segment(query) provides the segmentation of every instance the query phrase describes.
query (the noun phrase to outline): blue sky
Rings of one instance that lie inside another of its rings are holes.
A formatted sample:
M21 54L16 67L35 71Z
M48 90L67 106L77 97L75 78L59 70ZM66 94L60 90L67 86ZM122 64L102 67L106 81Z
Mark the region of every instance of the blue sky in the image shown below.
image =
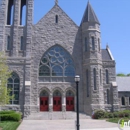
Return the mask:
M130 0L89 0L101 24L101 40L102 48L106 48L107 43L108 44L111 51L116 62L116 73L126 73L124 74L130 73ZM77 25L80 25L88 0L59 0L59 5L67 14ZM34 0L34 24L36 24L50 9L54 6L55 0Z
M124 74L130 73L130 0L90 0L90 4L91 4L101 24L101 40L102 48L106 48L106 44L108 44L111 51L116 61L116 73L126 73ZM59 5L70 17L77 25L80 25L81 20L83 16L88 0L59 0ZM34 0L34 24L38 22L54 5L55 0Z

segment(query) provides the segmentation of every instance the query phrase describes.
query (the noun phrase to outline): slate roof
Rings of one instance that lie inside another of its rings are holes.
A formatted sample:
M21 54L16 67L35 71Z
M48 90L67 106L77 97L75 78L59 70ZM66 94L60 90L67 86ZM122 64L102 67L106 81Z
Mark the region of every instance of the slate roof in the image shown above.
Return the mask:
M118 87L118 91L127 91L125 92L129 91L130 93L130 77L118 77L120 76L116 77L116 79Z
M107 49L102 49L102 60L105 61L112 60L109 53Z
M99 24L100 24L98 19L94 11L89 2L88 1L87 8L86 9L81 23L88 22L95 22Z

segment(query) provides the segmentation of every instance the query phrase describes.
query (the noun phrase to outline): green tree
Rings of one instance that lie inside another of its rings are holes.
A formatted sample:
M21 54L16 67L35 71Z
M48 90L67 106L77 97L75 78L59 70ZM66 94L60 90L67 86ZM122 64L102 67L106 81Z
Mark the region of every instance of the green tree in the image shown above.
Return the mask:
M10 91L11 90L7 89L7 84L9 76L10 78L11 72L10 72L7 64L7 60L5 56L1 51L0 53L0 106L7 104L9 104L9 102L13 97L14 96L10 96Z
M130 76L130 72L129 74L126 75L129 76Z
M120 74L117 74L117 76L121 76L122 77L126 76L126 75L122 73L118 73Z

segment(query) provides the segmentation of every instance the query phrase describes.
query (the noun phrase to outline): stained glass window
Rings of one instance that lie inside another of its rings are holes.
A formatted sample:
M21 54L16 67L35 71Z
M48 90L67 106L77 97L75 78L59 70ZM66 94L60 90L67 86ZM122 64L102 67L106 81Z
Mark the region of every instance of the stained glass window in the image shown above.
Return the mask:
M7 86L10 90L10 94L11 96L14 95L14 96L13 100L10 100L10 104L19 104L19 89L20 83L18 75L16 73L12 73L12 76L8 79L8 83Z
M57 77L55 76L60 77L74 77L75 75L75 70L73 61L70 55L66 50L61 47L57 45L51 48L45 53L40 62L39 72L39 76L44 76L48 77L46 76Z

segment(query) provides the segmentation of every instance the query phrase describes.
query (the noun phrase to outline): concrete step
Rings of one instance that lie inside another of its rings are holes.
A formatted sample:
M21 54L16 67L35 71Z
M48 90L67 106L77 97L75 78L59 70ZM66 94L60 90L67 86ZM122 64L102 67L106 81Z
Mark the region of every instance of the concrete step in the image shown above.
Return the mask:
M62 120L69 119L76 119L76 112L41 112L37 113L33 113L26 118L28 120L55 120L62 119ZM83 113L79 113L80 120L81 119L90 119L91 117Z

